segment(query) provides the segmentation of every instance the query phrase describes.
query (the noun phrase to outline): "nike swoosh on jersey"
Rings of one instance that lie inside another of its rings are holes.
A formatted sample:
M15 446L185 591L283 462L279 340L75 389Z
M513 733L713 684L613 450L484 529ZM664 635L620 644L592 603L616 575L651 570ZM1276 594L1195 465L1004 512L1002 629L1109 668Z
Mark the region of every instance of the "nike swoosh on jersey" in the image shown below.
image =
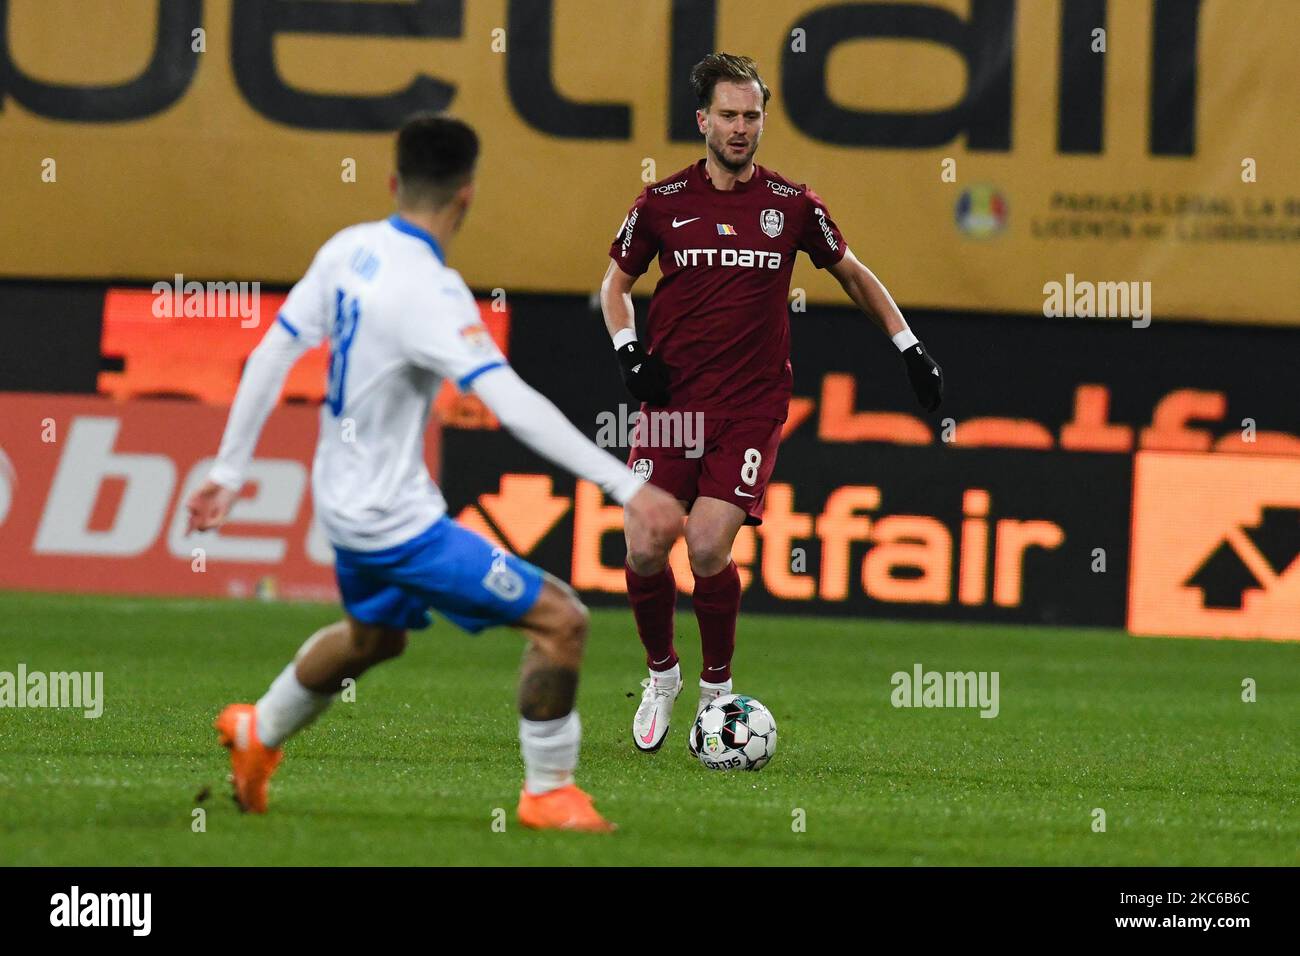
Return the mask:
M672 222L672 228L677 228L698 220L700 217L696 217L689 219L678 221L675 216Z
M736 495L755 499L756 495L743 492L739 486L737 486L734 491Z

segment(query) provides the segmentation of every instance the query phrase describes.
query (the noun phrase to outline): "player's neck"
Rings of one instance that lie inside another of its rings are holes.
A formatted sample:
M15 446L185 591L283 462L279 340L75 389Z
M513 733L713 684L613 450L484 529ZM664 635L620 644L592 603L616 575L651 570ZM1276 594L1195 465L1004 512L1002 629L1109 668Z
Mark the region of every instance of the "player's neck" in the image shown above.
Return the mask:
M396 214L405 221L429 233L438 243L440 248L446 253L456 229L456 220L454 212L449 205L444 211L432 212L434 211L397 208Z
M732 171L720 163L710 151L706 156L705 172L715 189L722 191L731 191L737 183L749 182L755 171L755 165L752 158L744 168L738 171Z

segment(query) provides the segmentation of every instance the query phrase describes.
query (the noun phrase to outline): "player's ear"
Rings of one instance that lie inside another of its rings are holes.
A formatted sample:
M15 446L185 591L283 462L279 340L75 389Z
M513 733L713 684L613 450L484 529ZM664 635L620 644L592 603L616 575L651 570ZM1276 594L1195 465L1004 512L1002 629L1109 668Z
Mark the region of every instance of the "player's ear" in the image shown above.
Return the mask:
M454 198L455 205L459 207L459 214L457 218L456 227L457 229L463 221L473 200L475 192L475 184L472 179L457 189Z
M391 173L389 179L389 186L390 194L396 198L398 182L396 173Z
M696 114L698 130L702 135L707 133L707 111L702 109L697 109Z

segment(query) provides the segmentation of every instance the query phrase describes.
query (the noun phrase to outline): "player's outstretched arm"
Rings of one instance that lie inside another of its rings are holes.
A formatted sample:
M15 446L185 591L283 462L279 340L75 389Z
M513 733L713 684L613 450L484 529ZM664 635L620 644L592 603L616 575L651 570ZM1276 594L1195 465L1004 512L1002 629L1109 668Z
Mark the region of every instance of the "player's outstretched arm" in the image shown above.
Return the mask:
M846 249L842 258L827 269L834 275L850 298L883 331L890 337L902 355L906 364L909 379L920 403L927 411L935 411L942 401L944 384L942 370L911 330L885 286L850 250Z
M637 278L624 272L612 259L601 285L600 300L606 328L610 335L620 366L620 372L628 389L635 398L651 405L663 406L669 402L668 371L658 356L647 353L637 338L631 290Z
M265 422L278 399L289 371L306 349L297 336L292 334L277 321L249 356L230 412L217 459L208 479L187 501L189 516L187 532L208 530L221 524L242 487L246 470Z
M546 398L526 383L507 365L501 365L476 377L471 387L511 434L536 453L581 478L594 482L625 507L625 521L639 524L665 546L670 546L682 529L683 510L676 500L660 489L644 483L621 462L592 443Z

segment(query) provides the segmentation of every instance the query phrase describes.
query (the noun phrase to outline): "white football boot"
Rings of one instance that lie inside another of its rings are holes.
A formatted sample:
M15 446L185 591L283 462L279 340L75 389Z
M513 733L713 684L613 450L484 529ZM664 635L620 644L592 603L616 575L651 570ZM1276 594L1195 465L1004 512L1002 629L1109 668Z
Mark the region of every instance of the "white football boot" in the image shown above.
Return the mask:
M636 747L643 752L657 751L661 746L668 730L673 705L682 688L680 665L675 665L671 670L660 672L650 671L650 676L641 682L644 689L641 701L634 718L633 727L633 739Z
M700 693L695 720L697 720L705 708L713 701L719 697L732 693L733 680L729 678L726 682L718 683L711 683L701 679L699 689ZM693 734L695 721L693 721L688 731L688 749L694 756L696 753Z

